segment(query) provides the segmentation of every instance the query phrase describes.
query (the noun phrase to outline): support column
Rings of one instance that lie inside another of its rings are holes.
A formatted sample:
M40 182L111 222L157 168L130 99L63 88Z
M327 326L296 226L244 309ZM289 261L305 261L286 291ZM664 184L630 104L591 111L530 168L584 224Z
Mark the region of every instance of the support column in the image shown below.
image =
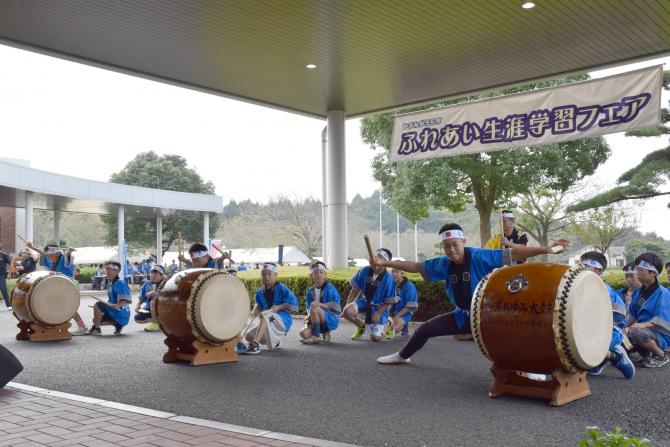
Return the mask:
M418 226L416 222L414 225L414 261L418 263Z
M396 216L396 256L400 258L400 229L399 214L397 211Z
M25 191L25 221L24 236L26 240L30 242L34 242L33 239L33 191Z
M209 213L204 211L203 216L203 244L208 247L208 250L210 248L209 237L210 232L209 229Z
M57 209L54 209L54 238L57 243L60 243L61 227L61 210Z
M125 245L125 208L123 205L119 205L117 213L117 237L118 257L118 261L121 265L121 270L119 276L124 277L125 268L126 262L126 254L124 249Z
M327 199L327 252L329 260L327 262L329 268L347 268L347 243L346 174L345 118L344 110L329 110L327 114L327 180L328 184Z
M163 237L162 230L162 216L159 209L159 211L156 217L156 263L162 266L162 235Z
M328 189L327 184L327 125L323 130L321 135L322 155L322 257L324 262L327 263L328 254L327 253L327 193Z
M380 183L379 192L379 248L383 247L383 235L382 214L382 186Z

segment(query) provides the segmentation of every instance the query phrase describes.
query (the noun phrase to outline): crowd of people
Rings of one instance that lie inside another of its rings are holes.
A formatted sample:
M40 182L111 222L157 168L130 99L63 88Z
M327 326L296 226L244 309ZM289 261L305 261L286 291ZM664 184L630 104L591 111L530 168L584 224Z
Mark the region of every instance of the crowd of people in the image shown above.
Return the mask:
M372 264L358 270L349 282L350 288L344 303L335 285L329 283L327 266L319 260L309 266L312 283L306 292L306 317L299 333L301 342L311 345L327 343L343 318L356 326L350 339L359 340L367 333L372 342L399 337L409 338L399 351L377 359L378 363L386 365L406 364L433 337L471 334L469 308L475 289L482 278L495 269L521 262L538 255L559 253L571 244L569 240L557 240L549 247L529 247L525 237L514 227L514 215L507 210L503 215L502 232L488 248L469 247L463 230L457 223L447 223L438 230L443 255L421 262L393 260L391 251L386 248L377 249ZM635 375L635 365L652 368L664 366L670 359L666 352L670 347L670 292L657 281L665 268L670 276L670 261L666 266L657 254L649 252L641 254L624 268L627 287L617 290L606 285L612 308L612 334L609 350L603 362L591 370L590 374L600 374L607 365L614 365L628 380ZM261 265L261 286L255 294L249 323L238 339L236 350L244 354L260 354L264 347L271 351L279 346L281 338L287 335L293 324L292 314L298 312L298 300L293 291L278 279L277 263L267 262ZM101 325L114 325L114 335L120 334L130 320L132 299L128 281L121 279L121 263L108 262L98 268L96 277L107 286L108 302L95 304L92 324L88 329L77 312L74 317L77 327L75 335L101 335ZM134 321L145 326L147 331L160 330L151 313L151 301L157 298L160 283L178 270L176 262L166 266L157 264L150 257L141 263L126 263L125 278L141 279L139 299L134 309ZM409 337L409 322L420 304L416 286L404 276L406 272L420 274L425 281L444 281L446 294L454 306L453 311L436 316L425 322ZM28 243L20 262L23 271L28 272L40 261L48 269L73 278L74 262L72 250L63 250L56 244L48 244L43 251ZM179 259L187 268L205 268L222 269L233 262L227 252L214 259L205 244L195 243L188 249L188 257L181 255ZM601 253L593 251L581 255L580 266L602 276L607 266L607 258ZM10 306L4 285L10 262L6 254L0 250L0 285L6 305ZM33 253L40 255L39 261L35 259Z

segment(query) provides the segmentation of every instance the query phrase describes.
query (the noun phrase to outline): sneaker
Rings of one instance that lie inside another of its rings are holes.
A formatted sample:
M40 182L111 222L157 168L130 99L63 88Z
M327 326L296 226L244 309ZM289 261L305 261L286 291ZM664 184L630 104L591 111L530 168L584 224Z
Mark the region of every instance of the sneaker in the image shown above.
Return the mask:
M253 342L250 342L243 354L250 354L252 355L259 354L261 351L260 347L258 343L251 341Z
M653 355L650 357L648 357L644 363L640 364L641 367L650 368L655 368L662 367L670 361L670 357L665 353L662 355Z
M278 349L280 346L280 341L276 341L278 342L274 345L273 349Z
M632 379L635 373L635 367L633 363L629 358L626 351L623 347L619 345L614 348L614 352L619 356L618 360L613 365L623 374L626 379Z
M321 335L323 343L328 343L331 341L330 332L326 332Z
M409 329L408 324L405 324L402 330L398 336L403 337L408 337L409 335Z
M84 335L88 336L89 335L100 336L102 335L101 330L99 327L92 326L88 331L84 332L83 336Z
M650 356L649 354L637 353L637 355L635 359L633 360L634 364L640 366L647 361L647 360Z
M387 365L398 364L410 364L411 358L406 359L401 357L398 352L390 355L382 357L377 358L377 362L381 364Z
M117 336L118 335L122 335L122 332L123 326L119 324L114 324L115 330L113 334L113 335Z
M608 363L609 362L605 359L602 363L588 371L588 374L593 375L600 375L604 370Z
M365 331L365 326L361 326L363 327L357 327L351 337L351 340L359 340L364 333Z
M159 331L161 330L158 324L156 323L149 323L144 327L144 331L151 332Z
M70 334L73 336L79 336L86 335L86 333L88 330L89 329L85 327L81 327L77 326L76 329L70 330Z
M236 344L235 349L235 350L238 354L243 353L247 350L247 346L244 342L240 341Z
M392 323L390 324L389 324L385 332L385 338L390 340L394 338L395 336L395 330Z
M319 336L315 336L313 335L309 337L304 339L299 340L304 344L319 344L324 340Z

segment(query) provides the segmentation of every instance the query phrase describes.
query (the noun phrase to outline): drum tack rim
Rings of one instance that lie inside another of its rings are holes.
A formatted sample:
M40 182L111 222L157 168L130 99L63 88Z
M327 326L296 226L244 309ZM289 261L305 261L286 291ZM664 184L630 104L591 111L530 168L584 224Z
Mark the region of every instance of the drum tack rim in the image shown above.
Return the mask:
M557 354L561 363L569 372L576 373L583 370L575 359L574 355L571 351L568 337L566 324L568 299L570 290L576 277L586 269L582 267L576 267L567 270L561 279L555 301L553 315L552 327L554 334L554 341Z
M494 361L488 352L481 336L481 329L480 325L481 321L481 308L483 296L483 291L490 278L499 269L495 269L488 274L480 281L475 290L475 292L471 302L470 316L471 322L471 327L473 338L483 355L490 360Z
M47 323L37 317L37 313L33 308L33 295L37 289L37 286L43 281L48 278L56 276L61 277L67 280L76 289L77 287L73 280L67 276L57 272L49 271L48 274L40 276L33 282L31 287L26 298L26 308L30 317L31 317L32 321L37 322L48 327L55 326L50 323Z

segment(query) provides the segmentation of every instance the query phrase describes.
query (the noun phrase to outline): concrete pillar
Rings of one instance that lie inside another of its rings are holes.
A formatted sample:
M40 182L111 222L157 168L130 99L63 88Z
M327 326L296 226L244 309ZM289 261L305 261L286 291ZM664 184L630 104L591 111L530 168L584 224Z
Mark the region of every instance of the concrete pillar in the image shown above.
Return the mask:
M327 125L323 130L321 135L322 151L322 257L325 263L327 261L327 189L328 191L327 184Z
M25 191L25 221L24 236L26 240L30 242L34 242L33 239L33 191Z
M418 263L418 226L416 222L414 225L414 261Z
M383 247L383 233L382 214L382 187L380 183L379 194L379 248Z
M397 211L396 216L396 256L400 258L400 229L399 218L399 214Z
M209 213L204 211L203 216L203 244L208 247L208 250L210 248L209 237L210 232L209 227Z
M347 268L347 232L346 187L346 157L345 134L345 116L343 110L329 110L327 114L327 183L328 187L327 194L327 250L328 258L327 265L331 268Z
M119 275L120 277L124 277L125 268L126 262L126 256L124 248L125 244L125 208L123 205L119 205L117 215L117 222L118 224L117 235L118 257L118 261L121 265L121 271Z
M162 266L162 216L159 211L156 217L156 263Z
M61 229L61 210L57 209L54 209L54 238L56 242L60 243Z

